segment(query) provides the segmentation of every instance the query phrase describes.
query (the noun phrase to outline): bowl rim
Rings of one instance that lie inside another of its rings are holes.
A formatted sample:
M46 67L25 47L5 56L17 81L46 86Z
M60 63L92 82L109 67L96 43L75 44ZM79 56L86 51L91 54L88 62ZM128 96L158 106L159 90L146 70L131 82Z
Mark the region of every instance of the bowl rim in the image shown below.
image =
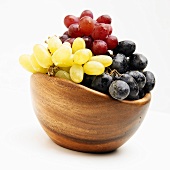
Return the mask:
M46 77L51 80L52 80L52 83L55 83L54 79L55 81L55 79L61 82L65 83L74 87L75 88L77 87L88 91L89 92L94 94L95 95L106 98L109 98L115 101L122 103L128 104L141 105L147 103L151 100L151 95L150 91L149 93L145 93L147 94L142 98L137 100L117 100L113 98L109 95L98 91L90 88L78 83L76 83L66 79L53 76L49 76L48 74L38 73L34 73L30 76L32 77L38 75L48 76Z

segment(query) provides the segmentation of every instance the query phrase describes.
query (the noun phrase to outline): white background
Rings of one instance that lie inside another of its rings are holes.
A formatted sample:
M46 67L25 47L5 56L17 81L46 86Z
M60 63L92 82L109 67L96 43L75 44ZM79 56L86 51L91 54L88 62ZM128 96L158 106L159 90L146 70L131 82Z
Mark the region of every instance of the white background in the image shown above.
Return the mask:
M109 14L112 18L113 34L117 36L120 41L126 39L134 41L137 46L136 52L144 54L148 59L148 65L146 69L152 71L156 78L156 85L152 93L152 101L148 112L150 113L141 130L124 148L120 149L119 156L115 158L116 162L114 167L124 168L121 162L123 158L125 167L131 162L139 161L143 155L149 155L147 151L152 145L151 141L147 143L150 134L145 134L142 130L148 132L146 128L151 128L156 140L158 136L154 130L163 130L167 129L167 120L169 120L170 108L170 102L169 98L170 94L170 56L169 52L170 48L170 0L108 0L101 1L97 0L75 1L77 0L63 0L59 1L55 0L37 0L33 1L9 0L0 0L0 47L1 51L0 58L0 116L1 114L0 123L1 141L2 143L1 148L4 152L0 152L0 156L4 157L4 164L9 166L12 159L15 167L20 165L15 161L17 158L28 164L38 162L38 165L46 159L43 153L47 153L52 161L59 158L55 154L60 154L66 158L58 161L57 167L61 167L61 162L69 167L69 163L73 160L72 166L89 163L89 158L94 161L93 168L98 164L102 167L102 160L107 162L107 165L103 164L106 167L114 165L108 161L112 160L112 155L99 156L82 154L69 151L53 145L42 131L34 115L32 108L29 89L29 82L30 74L21 68L18 62L19 56L24 53L31 54L33 45L37 43L43 44L47 37L55 34L60 35L67 30L62 22L66 15L71 14L79 16L83 10L88 9L92 10L95 18L103 14ZM166 154L166 146L163 140L168 141L168 138L157 141L158 145L164 146L164 151L158 149L158 154ZM143 145L137 140L142 138L141 133L145 139L144 143L149 147L145 148L141 151L138 147ZM35 132L34 137L42 142L39 143L30 135L33 130ZM38 160L32 159L30 155L39 156ZM130 152L130 161L125 160L129 156L124 153ZM152 162L156 157L156 153L150 156L153 157ZM146 163L146 165L152 165L147 159ZM79 163L77 163L74 159L78 159ZM165 160L162 159L161 163L163 164ZM90 168L90 164L87 164L88 168ZM22 129L27 131L23 133ZM167 135L161 136L167 138ZM42 153L42 157L38 153Z

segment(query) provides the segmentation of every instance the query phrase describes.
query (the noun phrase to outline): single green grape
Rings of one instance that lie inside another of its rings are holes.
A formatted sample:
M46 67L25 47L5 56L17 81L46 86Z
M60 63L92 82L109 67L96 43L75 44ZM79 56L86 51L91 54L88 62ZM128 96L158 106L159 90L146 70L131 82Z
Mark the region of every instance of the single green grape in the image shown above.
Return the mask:
M40 66L44 68L48 68L53 64L51 56L47 49L42 45L38 44L36 44L33 48L33 52L37 61Z
M93 61L97 61L103 64L105 68L106 67L107 67L111 65L112 63L112 58L110 56L106 55L98 55L91 57L91 59L89 60Z
M31 63L30 58L32 56L25 54L21 55L19 58L19 62L23 68L32 73L36 73L36 69L35 71Z
M72 48L73 53L74 53L79 50L81 49L85 49L86 45L84 39L79 37L77 38L73 41Z
M53 36L49 38L47 42L48 44L48 48L52 54L62 45L62 41L58 38L60 37L54 36Z
M52 56L52 60L55 65L59 67L68 67L73 65L73 61L72 50L70 46L66 45L62 45L58 50L56 50Z
M30 57L30 62L33 68L36 72L45 73L47 73L47 68L44 68L39 65L36 59L34 54L33 53Z
M100 74L104 73L105 68L104 65L97 61L88 61L88 62L84 64L83 69L84 67L84 73L85 73L89 75L102 75Z
M54 75L57 77L62 78L69 80L71 80L70 75L69 73L63 70L61 70L57 71L58 72Z
M70 76L72 81L76 83L78 83L82 82L84 75L84 71L82 66L77 64L74 64L70 69Z
M81 49L77 51L76 51L73 56L73 59L74 63L81 65L86 63L87 61L91 59L92 55L92 54L91 50L87 49Z

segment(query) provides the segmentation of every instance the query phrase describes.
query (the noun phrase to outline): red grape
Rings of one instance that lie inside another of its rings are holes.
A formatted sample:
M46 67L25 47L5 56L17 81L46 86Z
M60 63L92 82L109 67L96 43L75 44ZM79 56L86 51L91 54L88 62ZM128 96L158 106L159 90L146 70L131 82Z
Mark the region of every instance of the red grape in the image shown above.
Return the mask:
M89 36L85 36L81 37L83 38L86 44L86 48L91 49L93 41L93 39Z
M73 24L69 26L68 33L71 38L73 38L82 37L83 35L79 28L79 24Z
M89 10L85 10L81 13L80 18L80 19L85 16L88 16L92 18L93 20L93 13Z
M62 42L62 43L69 38L69 36L65 34L59 37Z
M94 55L99 55L106 54L107 50L108 50L106 42L102 40L95 40L93 43L92 47L92 51Z
M76 39L74 38L69 38L64 41L65 42L69 42L71 45L72 47L73 41Z
M68 32L68 30L64 32L63 35L68 35L69 37Z
M90 36L94 28L94 23L92 18L88 16L85 16L81 18L79 22L79 24L80 30L83 34L88 36L89 34Z
M79 18L72 15L67 15L64 19L64 23L67 28L72 24L74 24L79 22Z
M116 36L110 35L106 38L106 42L109 50L112 50L117 47L118 43L118 40Z
M109 32L109 35L113 34L112 33L112 26L109 24L105 24L105 25L107 28Z
M108 35L109 35L109 31L107 26L105 25L107 24L99 23L101 24L96 24L92 33L92 35L91 35L94 40L105 40Z
M101 23L110 24L111 24L111 17L108 15L101 15L101 16L97 18L97 22Z

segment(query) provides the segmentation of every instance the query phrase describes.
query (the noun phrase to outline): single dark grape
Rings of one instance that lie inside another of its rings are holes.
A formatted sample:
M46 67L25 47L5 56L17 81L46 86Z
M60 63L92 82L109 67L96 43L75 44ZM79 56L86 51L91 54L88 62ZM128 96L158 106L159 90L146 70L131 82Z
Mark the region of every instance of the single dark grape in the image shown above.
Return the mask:
M148 63L148 61L147 59L144 55L140 54L139 54L135 53L137 54L132 54L130 57L129 61L130 69L133 70L137 70L141 71L141 70L145 69Z
M82 37L83 35L84 34L80 31L79 24L75 23L77 24L71 24L68 29L68 33L71 38L73 38Z
M141 89L140 91L139 89L139 95L138 95L140 99L144 97L146 94L144 90L145 89Z
M149 71L144 71L143 74L145 75L146 79L146 83L144 87L144 90L147 94L149 92L154 88L155 84L155 78L153 73Z
M94 80L96 76L94 75L92 75L84 74L84 76L83 80L81 84L87 87L91 88L92 81Z
M106 54L107 50L108 50L106 42L102 40L95 40L94 42L93 40L92 48L93 49L91 49L94 55L99 55Z
M139 88L137 83L133 77L126 73L124 74L119 75L121 76L117 75L113 77L113 80L120 80L124 81L128 84L130 88L130 92L127 98L132 99L136 98L139 92Z
M136 81L139 87L139 90L143 88L144 87L146 82L146 78L144 74L142 72L138 71L129 71L128 74L132 76Z
M67 15L64 19L64 23L67 28L71 25L79 22L79 18L72 15Z
M85 16L88 16L92 18L93 20L93 15L92 11L88 10L85 10L81 13L80 18L80 19Z
M82 38L84 39L86 46L86 48L91 49L92 48L93 38L92 40L91 36L83 36Z
M121 80L116 80L112 82L109 87L109 92L111 96L115 99L122 100L124 99L129 95L130 91L129 85L125 82Z
M91 87L91 88L101 92L106 93L108 92L108 89L112 81L112 77L108 74L104 73L103 74L95 77L92 82Z
M129 56L133 54L136 48L136 44L132 41L126 40L122 41L121 40L118 44L118 45L114 50L114 54L121 53L128 57Z
M127 70L127 65L128 67L127 62L127 57L126 59L125 55L121 54L116 54L118 55L113 56L113 61L110 67L112 70L115 69L120 73L125 73Z
M100 16L95 20L99 23L111 24L111 20L112 20L110 16L108 15L102 15Z

